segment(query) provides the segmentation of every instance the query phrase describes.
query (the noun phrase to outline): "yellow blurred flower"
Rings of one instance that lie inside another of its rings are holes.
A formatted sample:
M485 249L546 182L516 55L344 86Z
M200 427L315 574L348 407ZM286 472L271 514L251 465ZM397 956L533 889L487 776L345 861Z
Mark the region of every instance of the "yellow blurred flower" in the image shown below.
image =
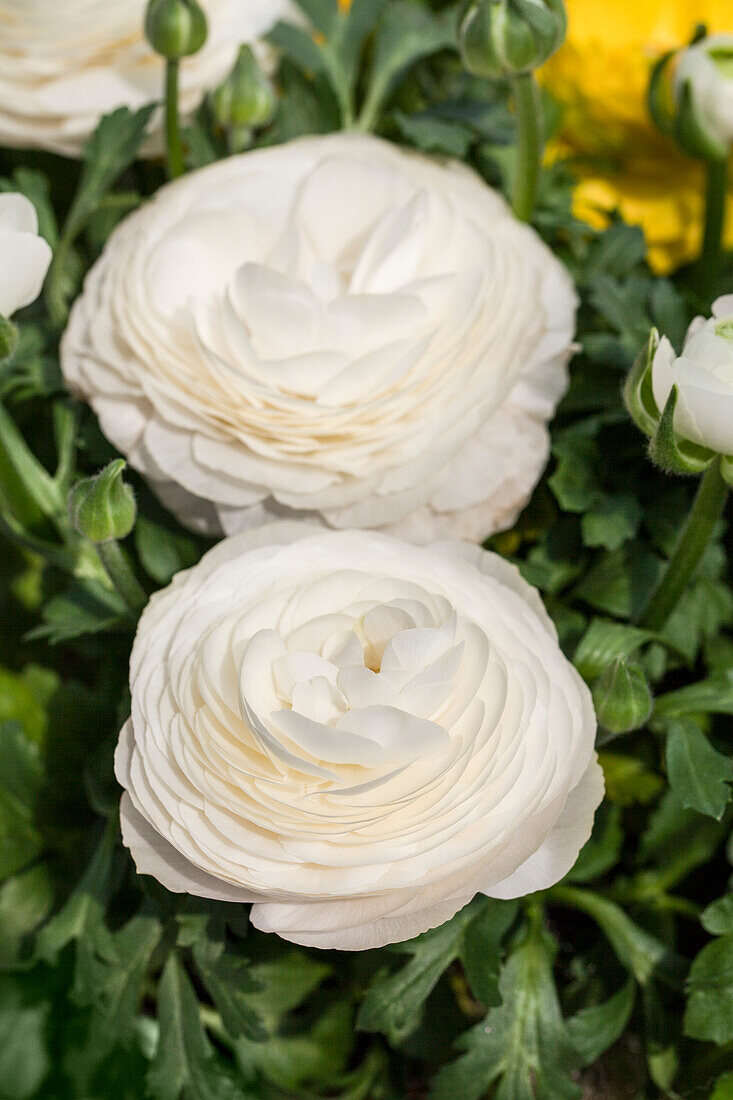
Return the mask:
M649 243L651 263L663 273L696 256L701 236L703 175L700 165L682 155L651 125L646 106L646 92L651 64L665 51L688 43L697 25L704 22L710 31L733 31L733 0L566 0L570 27L566 43L542 71L543 82L564 105L563 130L549 154L572 156L579 179L575 197L576 214L599 228L612 210L618 210L628 223L642 225ZM733 195L728 228L729 241L733 244Z

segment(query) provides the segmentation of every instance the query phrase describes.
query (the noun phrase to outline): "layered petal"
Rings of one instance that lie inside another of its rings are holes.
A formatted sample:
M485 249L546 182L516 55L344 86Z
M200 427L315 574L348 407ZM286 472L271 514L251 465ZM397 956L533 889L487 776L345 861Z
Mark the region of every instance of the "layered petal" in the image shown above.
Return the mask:
M88 278L62 343L62 365L69 384L95 406L105 431L189 526L231 534L278 517L309 515L327 527L376 527L422 543L451 533L478 540L511 524L531 494L549 455L546 423L564 390L574 327L575 294L567 274L531 229L518 223L500 198L468 169L407 153L376 138L345 133L307 139L228 159L162 189L151 203L119 226Z
M412 936L449 918L479 891L503 897L545 888L566 873L589 834L603 785L593 749L595 722L588 690L563 655L537 594L508 563L469 544L452 542L421 548L379 533L326 531L309 524L277 523L226 539L151 601L141 619L131 659L132 717L121 733L114 766L124 793L123 836L141 873L154 875L171 890L255 903L251 919L262 929L310 946L362 949Z

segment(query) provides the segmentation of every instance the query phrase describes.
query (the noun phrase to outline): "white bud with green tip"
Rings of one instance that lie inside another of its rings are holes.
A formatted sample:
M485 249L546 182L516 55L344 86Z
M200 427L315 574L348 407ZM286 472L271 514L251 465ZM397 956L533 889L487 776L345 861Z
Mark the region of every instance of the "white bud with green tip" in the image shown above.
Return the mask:
M563 0L475 0L469 7L461 27L460 36L461 51L465 65L473 74L494 79L531 73L549 59L563 43L568 26Z
M704 38L688 47L678 55L674 70L674 91L679 114L678 137L683 147L687 145L693 154L713 159L726 159L733 145L733 34L720 34Z
M621 656L607 667L595 683L592 690L594 704L599 723L604 729L613 734L622 734L642 727L650 717L653 706L653 698L647 679L641 666Z
M69 495L69 510L72 523L78 532L96 544L125 538L132 530L136 521L137 509L133 490L123 482L122 474L126 466L125 460L119 459L112 462L96 476L82 480L75 485Z
M145 15L145 36L155 52L171 61L196 54L206 42L208 31L207 19L203 10L197 0L150 0Z
M655 463L668 471L683 474L699 474L719 455L724 456L723 473L729 468L733 470L733 324L733 294L715 301L710 319L698 317L690 325L681 354L677 355L669 339L653 330L649 343L630 373L624 389L624 396L628 411L636 423L650 438L650 454Z
M211 95L211 106L216 121L227 130L253 129L267 125L271 121L275 111L277 101L274 86L260 66L251 47L243 45L232 71L223 83Z

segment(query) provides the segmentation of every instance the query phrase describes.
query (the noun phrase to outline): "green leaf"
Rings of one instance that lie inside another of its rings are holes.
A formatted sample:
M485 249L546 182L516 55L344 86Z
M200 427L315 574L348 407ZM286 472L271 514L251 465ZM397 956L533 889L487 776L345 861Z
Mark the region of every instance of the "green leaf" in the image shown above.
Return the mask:
M733 933L733 893L729 893L712 903L705 909L701 917L701 923L708 932L714 935L721 935Z
M697 867L709 862L725 834L725 827L714 820L682 807L675 793L669 789L651 816L646 830L642 833L639 843L639 863L652 865L646 874L655 874L661 877L669 890Z
M212 998L228 1034L235 1038L245 1036L255 1042L264 1041L269 1037L257 1013L248 1002L248 996L261 988L252 976L251 964L245 959L223 950L223 945L211 939L201 939L194 945L194 958L198 971Z
M426 113L409 115L402 111L393 111L389 118L395 122L401 133L409 142L425 152L434 153L441 153L461 159L465 158L476 137L474 131L468 126L458 122L437 117Z
M684 1017L684 1030L686 1035L692 1038L721 1044L733 1041L733 934L727 933L704 947L695 958L688 977L687 986L688 999Z
M481 922L484 942L482 955L477 959L475 945L470 953L472 971L481 976L481 964L485 962L489 968L497 969L501 938L507 929L516 907L493 906L486 898L477 898L463 909L451 920L399 946L399 951L411 955L410 961L388 977L378 977L367 992L357 1018L357 1027L366 1031L380 1031L386 1034L392 1044L397 1045L419 1025L422 1008L429 995L448 966L462 953L469 927L489 912L494 921ZM495 921L497 936L492 936L492 925Z
M68 312L67 298L69 294L67 268L73 243L117 179L135 159L145 136L155 105L151 104L133 113L126 107L122 107L103 117L92 136L85 145L82 172L45 284L45 297L52 320L59 326L64 322Z
M647 597L657 582L662 570L662 564L659 558L637 543L627 543L622 548L604 554L574 590L574 596L585 601L597 610L619 618L629 619L641 610Z
M36 1094L51 1068L51 1060L47 1045L46 1031L51 1006L50 1002L28 1002L21 983L6 976L0 976L0 1090L4 1100L28 1100Z
M580 641L574 655L574 663L585 680L592 680L599 676L607 666L620 657L631 657L642 645L656 637L653 633L639 628L605 619L596 618L592 620L587 630Z
M151 1096L158 1100L248 1100L247 1094L239 1087L230 1071L216 1056L201 1023L198 1000L176 951L168 956L158 990L158 1017L160 1028L160 1041L147 1081Z
M658 696L655 702L654 717L668 719L686 717L690 715L710 713L733 715L733 668L722 672L718 672L707 679L695 684Z
M35 946L35 959L51 963L55 961L60 951L68 944L76 940L80 941L82 950L93 951L99 930L103 925L103 915L113 887L114 857L119 831L117 819L114 815L108 820L93 856L81 880L62 908L38 933Z
M525 938L508 957L498 982L502 1005L491 1009L486 1018L460 1038L455 1046L464 1053L456 1061L441 1068L433 1081L430 1093L431 1100L479 1100L492 1085L496 1085L495 1100L531 1100L536 1097L546 1100L569 1100L581 1094L569 1076L582 1063L561 1013L552 973L555 943L534 921Z
M94 634L118 628L128 619L128 608L118 595L92 579L74 581L61 595L54 597L46 603L43 609L43 624L30 631L27 639L47 639L50 645L56 645L86 634Z
M13 966L19 959L23 942L28 935L49 916L53 903L53 887L48 867L43 863L36 863L25 871L6 880L0 887L0 968Z
M592 547L602 547L608 550L616 550L636 535L643 514L641 506L634 496L627 494L612 495L602 494L599 498L583 516L582 521L583 538L585 545Z
M139 515L134 532L136 549L143 567L150 577L162 585L167 585L176 573L195 564L200 556L200 552L194 540L184 535L174 533L143 515Z
M247 1082L264 1077L267 1082L289 1092L298 1091L311 1082L317 1081L329 1088L345 1072L354 1042L354 1021L351 1005L342 1000L328 1006L315 1020L311 1016L308 1027L295 1031L292 1025L281 1034L274 1034L266 1043L254 1042L244 1037L237 1041L235 1051L238 1065Z
M733 1071L722 1075L718 1080L712 1093L709 1100L733 1100Z
M370 131L376 127L380 111L402 72L421 58L456 44L456 17L454 12L435 14L407 0L394 0L386 6L376 31L373 60L368 88L358 121L359 129Z
M45 521L62 513L66 503L53 479L35 457L4 406L0 403L0 502L28 532L43 527Z
M332 968L324 962L297 951L292 950L272 961L255 964L252 969L252 977L259 987L259 991L250 995L249 1001L263 1018L269 1031L274 1029L284 1014L298 1007L330 975Z
M473 996L487 1008L492 1007L500 1002L499 987L500 966L503 954L502 942L514 921L518 911L517 900L503 901L492 899L490 903L466 928L460 951L460 961Z
M662 962L667 952L663 944L632 921L620 907L606 898L592 891L569 886L557 886L548 893L551 899L584 912L596 922L607 938L622 965L631 973L640 985L645 985L658 965Z
M664 787L664 782L661 777L647 767L642 760L632 756L604 751L598 755L604 772L607 799L619 806L624 807L638 803L645 804L660 794Z
M31 863L43 851L43 840L35 821L35 813L45 779L44 769L38 745L27 738L20 725L15 722L2 722L0 726L0 882Z
M600 1004L583 1009L567 1021L567 1029L573 1045L579 1052L585 1066L594 1062L621 1037L628 1023L635 1003L636 989L633 979L629 979L610 999Z
M729 785L733 780L733 762L714 749L701 729L693 721L681 719L670 721L666 744L666 764L670 784L683 806L720 820L733 793Z
M90 1045L101 1060L116 1043L126 1041L132 1034L151 958L163 932L160 923L156 918L145 915L136 915L117 932L111 934L101 922L78 952L73 991L73 998L78 1005L94 1007L90 1037Z
M624 839L620 807L604 802L596 812L592 835L583 847L574 866L563 881L584 883L600 877L608 872L619 861Z

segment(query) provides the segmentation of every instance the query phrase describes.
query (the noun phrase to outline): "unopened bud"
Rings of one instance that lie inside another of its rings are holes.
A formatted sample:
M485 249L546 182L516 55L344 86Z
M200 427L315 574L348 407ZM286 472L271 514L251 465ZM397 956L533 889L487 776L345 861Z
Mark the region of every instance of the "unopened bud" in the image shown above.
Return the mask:
M674 138L682 150L692 157L709 161L726 161L733 146L733 35L716 35L696 40L684 49L666 55L653 70L649 91L649 106L654 121L663 132Z
M474 0L467 12L460 31L461 52L466 66L474 75L496 79L507 76L516 76L533 72L555 53L565 39L567 20L563 0Z
M641 666L624 658L619 658L606 668L593 686L592 694L598 720L601 727L613 734L622 734L639 728L644 725L652 713L653 697L646 677Z
M119 459L112 462L98 475L78 482L69 493L69 509L72 522L78 532L95 543L124 538L130 533L135 524L137 509L133 490L122 480L122 473L126 466L125 460Z
M245 44L241 48L235 64L230 74L211 96L212 111L217 122L224 128L236 130L263 127L272 120L276 106L276 95L272 83L262 70L251 48Z
M205 43L208 32L207 20L203 10L196 0L149 0L145 18L145 31L146 37L152 48L163 57L173 60L192 55L198 52Z

